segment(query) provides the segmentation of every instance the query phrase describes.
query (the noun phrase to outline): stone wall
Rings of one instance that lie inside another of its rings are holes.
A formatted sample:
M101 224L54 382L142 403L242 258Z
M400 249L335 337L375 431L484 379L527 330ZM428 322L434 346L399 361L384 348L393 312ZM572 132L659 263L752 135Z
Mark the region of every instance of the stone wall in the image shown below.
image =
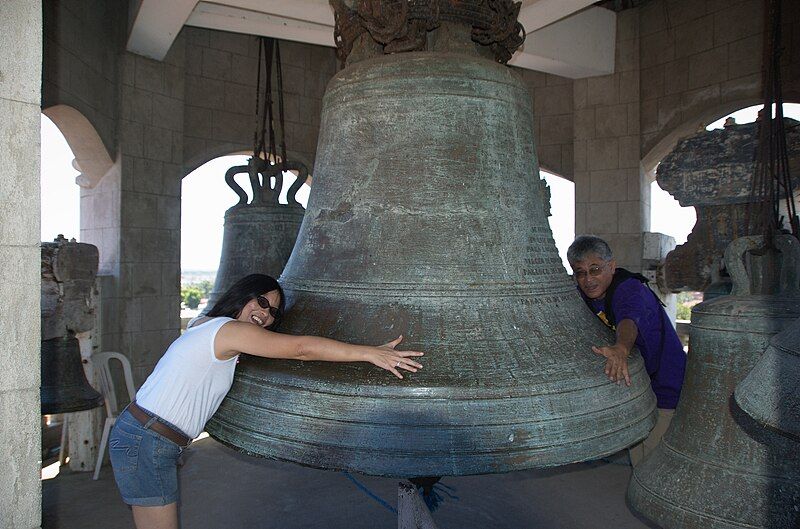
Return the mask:
M640 9L641 103L641 149L647 172L672 149L679 138L696 132L697 128L731 112L761 102L761 74L764 17L762 0L659 0L645 3ZM800 102L800 2L783 3L782 29L784 47L783 62L784 99L788 102Z
M103 348L121 351L131 360L137 385L141 383L171 342L180 334L180 226L184 112L184 73L185 39L178 37L163 62L124 52L121 56L119 142L120 242L116 292L103 292L104 297L117 307L116 311L103 311L111 317L110 325L104 325Z
M0 358L0 457L0 527L11 529L27 529L39 527L41 518L40 449L40 273L41 263L39 246L40 206L39 200L40 88L42 53L42 34L30 28L40 28L42 14L40 1L0 2L0 113L4 117L0 122L0 264L0 295L4 301L0 306L0 340L4 345Z
M594 233L608 239L622 266L639 269L642 261L642 234L649 230L650 201L649 188L655 166L675 145L679 139L727 113L758 103L761 98L761 74L763 27L763 2L759 0L654 0L618 13L615 74L575 80L573 84L574 108L574 179L576 186L576 233ZM783 59L784 96L786 101L800 101L800 2L784 2L782 31L785 49Z
M567 78L518 68L514 68L530 91L532 101L534 120L533 126L536 150L541 168L573 181L573 81Z
M182 32L186 39L186 88L184 169L187 173L215 157L241 151L252 152L258 63L258 39L253 36L189 27L185 27ZM325 47L281 40L281 49L286 127L286 141L289 157L307 164L309 171L313 170L323 94L327 83L337 70L337 62L334 49ZM278 111L277 95L272 108L276 116ZM273 93L277 94L277 82L273 76Z
M101 304L100 341L102 349L120 351L131 359L137 384L142 382L164 350L179 333L180 233L180 187L183 151L184 39L178 38L164 61L155 61L123 51L127 12L114 2L99 0L81 2L75 1L47 1L44 12L45 60L43 80L43 107L68 104L89 120L107 147L114 165L106 174L81 189L81 241L96 245L100 252L100 275L111 276L102 292ZM71 130L62 130L65 136L70 137Z
M43 5L43 71L41 99L43 109L58 104L69 105L79 110L94 126L108 151L114 153L116 146L116 122L118 110L116 83L118 71L118 56L120 48L124 45L125 17L117 2L110 2L103 0L44 0Z
M575 227L576 234L593 233L607 240L614 251L620 266L639 269L641 265L642 247L641 233L649 229L649 183L639 168L639 105L640 101L639 80L639 15L636 9L619 12L617 22L615 74L574 80L574 171L576 212Z

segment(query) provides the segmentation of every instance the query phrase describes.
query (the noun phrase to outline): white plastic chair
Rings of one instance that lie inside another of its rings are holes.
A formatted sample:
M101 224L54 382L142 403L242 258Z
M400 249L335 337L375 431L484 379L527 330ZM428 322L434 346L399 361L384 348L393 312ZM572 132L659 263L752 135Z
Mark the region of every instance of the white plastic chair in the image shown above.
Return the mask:
M134 400L136 392L134 385L130 362L123 354L116 352L103 352L95 354L91 357L101 392L104 396L107 415L98 452L98 456L92 480L97 480L101 467L111 428L114 424L119 412L114 384L110 368L110 360L118 360L121 364L130 402Z

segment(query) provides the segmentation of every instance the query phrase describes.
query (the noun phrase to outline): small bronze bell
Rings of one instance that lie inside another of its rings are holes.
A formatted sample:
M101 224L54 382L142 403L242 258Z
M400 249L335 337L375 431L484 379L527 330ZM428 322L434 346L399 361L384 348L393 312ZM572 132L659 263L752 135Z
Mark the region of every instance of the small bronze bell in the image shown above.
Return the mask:
M102 405L104 401L103 396L91 387L85 375L81 359L78 340L72 335L41 341L41 414L56 414L88 410Z
M220 262L214 286L207 305L210 309L216 301L234 282L251 273L262 273L275 277L279 277L290 255L303 219L304 209L295 199L295 195L308 177L308 169L301 163L288 161L284 164L269 165L261 158L251 158L247 166L233 166L226 174L225 180L239 197L239 202L226 211L223 240ZM284 205L278 203L283 181L282 173L284 169L298 172L298 177L287 192L288 203ZM247 194L234 180L235 175L248 172L253 192L253 199L249 204ZM274 191L269 186L271 177L275 177L276 183Z
M800 442L800 319L796 319L787 329L773 337L768 347L753 369L735 389L735 399L740 408L759 423L794 439Z
M93 245L71 241L60 235L55 241L41 243L41 406L42 414L64 413L91 409L103 404L103 397L91 387L84 372L78 341L74 334L91 330L95 324L96 315L93 306L93 291L98 265L98 249Z

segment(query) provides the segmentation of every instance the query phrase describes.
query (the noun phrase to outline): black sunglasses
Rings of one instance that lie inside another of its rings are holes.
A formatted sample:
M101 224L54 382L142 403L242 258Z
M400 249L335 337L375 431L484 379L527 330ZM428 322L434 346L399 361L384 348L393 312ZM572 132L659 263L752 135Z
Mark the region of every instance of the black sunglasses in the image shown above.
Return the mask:
M257 304L263 309L268 310L269 314L276 320L278 320L282 317L282 313L280 308L271 306L267 298L262 295L256 297Z

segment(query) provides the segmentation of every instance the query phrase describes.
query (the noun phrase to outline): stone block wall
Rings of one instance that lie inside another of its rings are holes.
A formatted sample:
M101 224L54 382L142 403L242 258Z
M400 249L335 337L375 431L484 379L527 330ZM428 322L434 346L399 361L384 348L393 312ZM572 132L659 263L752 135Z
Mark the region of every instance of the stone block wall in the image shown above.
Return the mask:
M763 47L763 0L659 0L646 3L640 8L641 104L641 146L646 170L651 170L659 160L671 150L679 137L694 133L698 127L740 108L761 102L761 71ZM783 62L784 99L800 103L800 2L783 2L782 30L784 47Z
M636 9L619 12L617 23L615 73L608 75L575 80L573 85L574 105L574 171L576 211L575 234L593 233L607 240L616 253L619 265L639 269L641 259L641 234L649 228L649 183L639 168L639 95L639 15Z
M104 327L103 347L121 351L130 359L137 384L141 383L171 342L179 335L180 319L180 245L181 189L184 119L184 73L185 39L179 36L162 62L125 52L121 56L119 92L120 106L118 159L120 167L119 190L121 198L119 211L120 241L116 290L103 294L117 309L108 315L119 319Z
M541 168L573 181L573 81L567 78L519 68L514 68L528 88L531 94L534 119L533 127L537 153Z
M118 96L116 88L119 49L124 45L125 17L120 15L121 10L116 2L100 0L44 0L43 5L43 67L45 74L42 79L41 98L43 109L61 103L76 108L94 125L108 152L115 153L116 141L116 122L118 111Z
M41 489L39 469L40 449L40 276L41 262L39 245L40 231L39 175L40 89L42 54L42 34L30 29L41 27L41 2L0 2L0 116L0 197L0 295L5 302L0 305L0 339L4 345L0 358L0 457L0 527L11 529L29 529L39 527L41 519Z
M252 152L255 117L258 64L258 39L253 36L189 27L182 29L186 40L186 93L184 155L183 160L186 173L216 157L241 151ZM325 47L281 40L281 50L286 128L286 141L289 157L307 164L309 171L313 170L323 94L327 83L337 70L337 62L334 49ZM278 111L277 95L272 108L276 116ZM277 94L277 83L273 75L273 93Z
M100 341L102 349L121 351L131 360L137 385L141 383L179 331L181 179L191 170L216 156L252 149L258 49L255 37L188 27L180 34L163 61L156 61L124 51L125 12L114 3L97 0L88 3L47 1L44 12L45 44L44 105L68 104L87 118L100 135L116 164L95 186L81 189L81 240L96 245L100 251L100 274L106 276L101 301ZM282 42L287 139L291 156L313 167L323 90L337 68L334 49L289 42Z
M618 13L615 74L575 80L573 84L574 110L574 179L576 186L576 233L595 233L607 239L616 253L621 265L639 269L641 265L642 233L648 231L650 206L649 188L655 166L674 146L681 137L694 133L699 127L732 111L758 103L761 98L761 73L763 30L763 2L759 0L655 0ZM787 102L800 101L800 2L784 2L782 25L784 49L783 63L784 97Z

